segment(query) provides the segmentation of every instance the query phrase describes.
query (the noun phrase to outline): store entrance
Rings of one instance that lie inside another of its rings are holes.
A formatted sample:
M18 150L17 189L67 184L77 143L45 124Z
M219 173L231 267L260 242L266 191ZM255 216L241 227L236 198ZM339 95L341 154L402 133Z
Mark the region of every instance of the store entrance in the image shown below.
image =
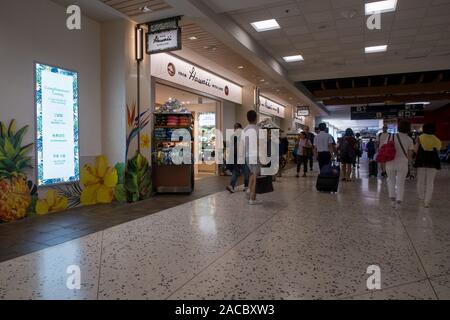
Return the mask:
M177 88L161 83L156 83L155 88L155 92L156 110L171 101L178 101L186 110L192 114L193 124L194 148L193 146L194 158L202 161L194 165L194 175L196 181L204 178L214 176L218 174L218 166L215 160L216 136L216 130L220 128L220 109L221 105L220 101L191 92L187 90Z

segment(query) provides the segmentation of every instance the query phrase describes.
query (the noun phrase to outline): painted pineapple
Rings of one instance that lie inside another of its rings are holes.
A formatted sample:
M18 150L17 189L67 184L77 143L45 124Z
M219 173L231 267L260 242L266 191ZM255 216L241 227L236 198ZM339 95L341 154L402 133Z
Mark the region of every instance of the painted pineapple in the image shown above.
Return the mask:
M5 222L23 218L25 216L31 201L30 191L27 184L27 180L24 172L26 168L31 168L31 158L26 156L27 152L31 149L33 143L22 147L22 141L29 126L26 126L15 132L15 120L12 120L7 128L1 121L0 124L0 220Z

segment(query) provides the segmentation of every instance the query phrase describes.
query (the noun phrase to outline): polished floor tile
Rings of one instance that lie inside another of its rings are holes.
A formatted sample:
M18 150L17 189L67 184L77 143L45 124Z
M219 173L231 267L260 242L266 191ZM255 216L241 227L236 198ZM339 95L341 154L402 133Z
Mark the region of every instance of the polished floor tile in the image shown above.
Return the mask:
M406 181L406 200L400 209L390 207L385 180L369 178L362 167L358 178L354 182L340 183L340 191L334 195L315 191L316 173L306 178L296 178L294 170L288 170L274 182L275 192L258 196L262 204L249 206L243 192L234 193L220 192L176 206L78 239L0 263L0 299L450 299L450 223L448 191L450 175L448 170L440 171L436 181L436 191L432 208L424 208L416 196L415 181ZM81 273L81 290L69 290L67 268L72 265L79 266ZM381 290L372 291L367 288L368 267L376 265L380 270ZM133 213L138 217L150 209L151 200L144 205L119 208L115 215ZM42 235L42 241L52 241ZM48 231L51 225L41 227Z

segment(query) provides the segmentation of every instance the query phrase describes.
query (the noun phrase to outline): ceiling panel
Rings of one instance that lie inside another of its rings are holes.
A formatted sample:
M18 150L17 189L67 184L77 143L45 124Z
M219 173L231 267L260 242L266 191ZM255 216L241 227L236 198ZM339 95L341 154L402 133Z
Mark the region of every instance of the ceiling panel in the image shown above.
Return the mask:
M360 74L369 62L373 71L373 65L380 65L379 72L391 73L392 64L386 59L395 60L399 68L411 67L411 71L423 71L423 64L414 63L419 57L433 62L430 57L446 53L448 49L446 39L450 39L450 0L398 0L397 11L381 14L381 30L369 30L366 25L366 17L364 13L364 1L358 0L298 0L276 2L272 4L262 1L256 6L256 1L252 1L253 6L248 7L244 10L234 10L227 13L256 39L261 42L276 59L282 62L287 71L297 70L291 74L294 78L303 80L301 70L308 70L308 74L319 79L324 71L323 66L329 66L331 70L340 71L349 63L353 66L357 65L356 61L361 62ZM275 17L281 26L280 30L259 33L249 27L251 22ZM283 61L282 57L287 54L289 43L292 48L291 54L301 54L306 58L302 63L293 65ZM388 52L384 54L366 55L364 51L365 46L388 44ZM352 57L352 59L345 58L343 65L330 58L330 53L344 57ZM439 63L447 67L446 62L443 60ZM341 69L334 68L340 65ZM319 65L319 59L323 59ZM447 66L450 67L450 59Z
M153 12L169 9L172 7L163 0L100 0L104 3L110 6L126 15L130 17L135 17L141 15L148 13L141 10L145 6Z
M236 53L212 35L196 24L182 19L181 24L183 31L183 45L200 55L220 65L225 66L232 72L238 75L248 81L260 87L262 93L294 105L297 104L294 93L288 90L284 87L280 85L272 78L270 74L265 73L255 66L248 60ZM291 46L281 45L280 48L274 46L278 50L288 50ZM275 41L276 37L266 41ZM196 37L196 40L190 40L191 37ZM244 67L241 69L237 68L240 66Z

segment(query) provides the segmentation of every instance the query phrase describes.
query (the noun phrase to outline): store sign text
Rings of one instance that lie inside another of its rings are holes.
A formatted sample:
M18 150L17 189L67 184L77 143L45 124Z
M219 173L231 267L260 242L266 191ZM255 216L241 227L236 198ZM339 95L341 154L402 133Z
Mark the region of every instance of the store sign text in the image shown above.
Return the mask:
M264 97L260 96L259 101L260 101L259 110L262 114L263 113L271 115L274 115L278 117L283 118L285 117L285 107L275 102Z
M172 82L200 91L240 104L242 103L242 88L239 86L207 71L171 55L164 53L152 55L151 64L152 64L151 69L152 76Z

